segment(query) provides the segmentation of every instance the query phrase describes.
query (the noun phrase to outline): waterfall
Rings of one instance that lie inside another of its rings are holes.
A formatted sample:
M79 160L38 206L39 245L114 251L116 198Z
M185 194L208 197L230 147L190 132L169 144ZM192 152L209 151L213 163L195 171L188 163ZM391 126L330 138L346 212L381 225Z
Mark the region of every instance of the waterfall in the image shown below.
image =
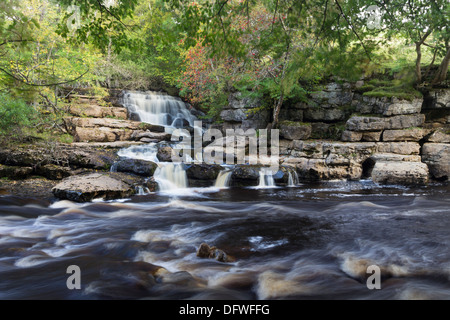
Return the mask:
M169 132L171 128L179 128L189 126L193 126L196 119L187 108L185 103L181 99L170 96L164 93L156 92L138 93L140 92L126 92L122 99L122 103L130 112L133 117L138 117L140 121L163 126L168 127Z
M258 184L257 188L271 188L275 187L275 182L274 180L272 171L268 168L263 167L263 168L260 169L259 174L259 186Z
M155 181L158 183L160 191L168 191L176 189L188 188L188 181L186 171L181 163L160 163L158 167L155 171L154 176Z
M228 170L221 170L216 180L215 185L216 188L224 188L229 187L232 171Z
M295 187L298 183L299 181L298 176L296 171L293 171L293 175L290 170L289 172L288 170L288 187Z

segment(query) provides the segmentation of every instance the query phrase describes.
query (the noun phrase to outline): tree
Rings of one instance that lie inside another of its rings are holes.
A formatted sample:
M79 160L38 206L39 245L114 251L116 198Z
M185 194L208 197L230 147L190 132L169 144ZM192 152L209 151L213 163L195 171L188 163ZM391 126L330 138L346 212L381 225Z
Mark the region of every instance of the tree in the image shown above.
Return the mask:
M273 128L277 125L281 106L285 100L299 94L303 96L306 90L300 85L299 77L313 68L329 70L339 64L339 58L347 54L361 56L361 50L370 61L370 48L363 42L365 29L356 30L353 17L360 11L354 2L346 2L344 6L337 0L318 0L310 1L276 0L254 1L220 0L209 2L195 3L185 0L170 0L172 7L180 12L180 24L187 36L186 45L193 45L199 37L203 40L203 44L211 47L213 56L231 56L266 72L264 79L258 79L260 84L270 89L270 95L273 100ZM359 65L354 63L352 70ZM318 68L313 64L321 64Z
M399 0L385 1L375 1L381 10L382 8L382 22L386 27L386 34L388 37L401 35L405 40L406 44L411 43L415 45L416 55L415 70L417 83L421 84L423 81L421 64L423 47L425 46L433 51L433 57L431 64L435 62L437 58L442 58L438 68L431 82L433 85L446 80L450 59L450 44L449 46L450 35L449 27L450 3L445 0L433 0L429 1L417 0L413 0L403 1Z

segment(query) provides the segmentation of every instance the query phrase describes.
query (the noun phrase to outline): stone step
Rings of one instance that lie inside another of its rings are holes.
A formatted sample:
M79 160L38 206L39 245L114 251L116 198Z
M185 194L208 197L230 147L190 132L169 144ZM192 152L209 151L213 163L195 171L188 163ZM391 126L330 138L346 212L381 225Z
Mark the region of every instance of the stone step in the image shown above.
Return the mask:
M96 105L81 105L77 104L69 106L69 113L75 116L82 117L91 117L100 118L113 117L119 119L126 120L128 117L128 109L121 107L104 107Z

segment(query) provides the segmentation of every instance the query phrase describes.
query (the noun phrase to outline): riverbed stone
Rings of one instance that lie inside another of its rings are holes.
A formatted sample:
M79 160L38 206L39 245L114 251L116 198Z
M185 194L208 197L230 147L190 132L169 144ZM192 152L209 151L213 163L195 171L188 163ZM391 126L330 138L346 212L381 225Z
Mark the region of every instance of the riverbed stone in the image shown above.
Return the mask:
M371 176L373 181L377 183L384 184L416 185L422 185L428 183L428 168L426 164L421 162L388 161L377 161L374 166Z
M114 167L117 172L122 172L135 174L140 176L149 177L153 175L158 165L152 161L148 161L139 159L125 159L115 162Z
M54 196L60 199L65 199L78 202L85 202L90 201L96 198L103 198L104 200L108 200L129 197L135 193L135 189L131 184L126 182L122 179L124 176L112 173L91 173L91 174L72 176L64 179L52 189Z
M220 171L224 168L217 164L207 164L204 163L200 164L195 164L187 165L186 172L188 179L203 180L215 180L217 177Z

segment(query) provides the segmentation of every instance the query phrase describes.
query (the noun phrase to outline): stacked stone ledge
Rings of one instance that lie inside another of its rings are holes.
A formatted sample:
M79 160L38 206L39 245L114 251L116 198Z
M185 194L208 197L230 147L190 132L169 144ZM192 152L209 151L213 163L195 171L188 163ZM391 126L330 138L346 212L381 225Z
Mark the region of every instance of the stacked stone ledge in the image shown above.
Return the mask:
M288 120L280 122L280 134L282 138L280 145L281 163L295 167L301 180L355 179L370 178L376 183L387 184L426 184L430 179L447 180L450 174L450 116L449 89L431 93L433 99L415 99L411 101L385 97L377 98L354 94L351 104L359 115L350 117L346 122L341 138L342 142L330 141L309 141L314 123L302 123ZM304 109L304 115L311 111ZM321 97L327 96L322 92Z

